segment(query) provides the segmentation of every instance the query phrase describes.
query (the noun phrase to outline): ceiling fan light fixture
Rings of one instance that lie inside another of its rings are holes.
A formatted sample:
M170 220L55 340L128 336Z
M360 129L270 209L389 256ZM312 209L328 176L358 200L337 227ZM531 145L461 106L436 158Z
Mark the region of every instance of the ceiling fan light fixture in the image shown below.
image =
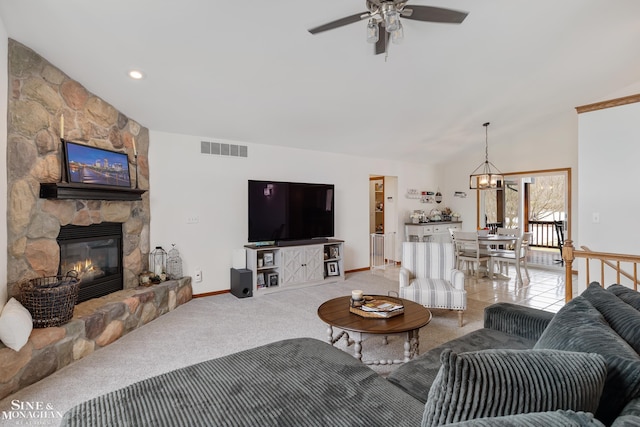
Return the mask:
M402 43L404 36L404 32L401 20L407 19L415 21L444 23L451 24L461 24L469 13L438 7L417 5L406 8L408 0L365 0L366 8L364 12L353 14L307 30L312 34L316 34L365 20L368 20L366 36L366 41L374 46L374 55L384 54L389 46L389 38L394 44Z
M379 31L378 26L374 19L370 19L367 26L367 42L373 44L377 43L379 39Z
M400 28L400 15L398 11L394 8L393 9L389 8L385 8L383 11L383 14L385 22L385 27L387 32L392 33ZM391 7L395 7L392 4Z
M482 125L485 127L485 161L476 168L472 173L469 180L469 189L483 190L502 188L504 181L504 176L488 159L488 127L490 123L487 122Z
M398 29L392 32L391 33L391 39L394 44L401 44L404 38L404 36L403 27L401 23L399 23Z

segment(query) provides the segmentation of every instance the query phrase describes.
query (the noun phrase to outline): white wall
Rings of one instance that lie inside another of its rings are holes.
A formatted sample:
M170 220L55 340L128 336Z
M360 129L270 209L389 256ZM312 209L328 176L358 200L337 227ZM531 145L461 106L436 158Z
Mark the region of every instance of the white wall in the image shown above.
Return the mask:
M640 102L621 106L579 114L579 155L580 169L578 177L580 183L579 204L580 215L579 220L580 234L574 246L585 245L595 251L635 254L640 254L640 232L636 231L640 208L638 169L640 164ZM599 214L600 222L594 224L593 213Z
M400 196L408 188L435 188L442 184L436 181L434 168L424 164L413 164L264 145L150 131L150 160L151 246L162 245L167 251L174 242L182 255L184 273L193 277L197 267L203 271L203 283L194 283L194 293L198 294L229 289L229 270L234 249L242 248L247 242L247 179L329 183L336 185L336 208L335 237L345 240L345 271L369 267L369 175L397 176ZM248 146L249 157L245 158L200 154L201 140L234 143ZM408 212L416 208L415 201L399 196L396 200L398 214L408 218ZM185 219L190 216L199 216L199 224L187 224Z
M7 281L7 220L6 216L7 208L7 183L6 168L0 175L0 225L0 248L5 248L5 250L0 252L0 279L3 283L0 287L0 307L6 302L7 296L7 286L3 286ZM5 26L0 17L0 117L7 117L8 99L8 37ZM6 165L7 139L7 120L0 120L0 164Z
M489 132L489 160L504 173L561 168L572 168L572 207L573 235L577 235L577 196L578 182L576 173L578 164L577 145L577 114L575 109L571 109L556 117L547 117L539 127L511 133L496 132L500 126L499 122L492 122ZM476 190L469 190L469 175L480 163L484 162L484 131L479 123L478 130L478 144L477 151L464 153L452 160L441 164L438 168L445 184L443 193L445 197L443 204L462 214L463 229L469 231L476 230L477 206ZM452 196L455 191L463 191L467 193L467 198L457 198Z

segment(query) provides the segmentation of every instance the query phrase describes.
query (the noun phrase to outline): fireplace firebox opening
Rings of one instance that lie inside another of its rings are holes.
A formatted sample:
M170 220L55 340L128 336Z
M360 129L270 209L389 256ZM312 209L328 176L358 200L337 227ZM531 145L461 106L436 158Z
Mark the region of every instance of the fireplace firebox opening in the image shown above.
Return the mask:
M105 222L86 226L69 225L61 227L57 240L60 250L60 262L58 274L63 275L72 270L77 272L81 282L78 297L78 303L123 289L122 242L122 223L115 223Z

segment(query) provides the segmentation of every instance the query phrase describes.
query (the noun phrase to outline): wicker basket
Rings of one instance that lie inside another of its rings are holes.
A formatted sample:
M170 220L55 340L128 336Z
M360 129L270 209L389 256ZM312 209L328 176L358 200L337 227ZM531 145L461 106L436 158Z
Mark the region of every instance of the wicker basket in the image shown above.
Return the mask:
M40 328L64 325L72 318L75 304L77 300L80 283L77 277L77 272L72 271L63 276L51 276L33 279L23 282L20 286L20 299L22 304L32 315L34 328Z

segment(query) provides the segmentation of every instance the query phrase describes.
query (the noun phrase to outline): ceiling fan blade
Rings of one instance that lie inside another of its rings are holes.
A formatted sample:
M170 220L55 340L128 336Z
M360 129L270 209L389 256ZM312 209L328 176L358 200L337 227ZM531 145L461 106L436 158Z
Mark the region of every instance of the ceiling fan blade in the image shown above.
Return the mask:
M379 36L378 40L375 44L374 47L374 51L375 55L382 54L386 52L387 44L387 33L385 29L382 25L382 23L378 23L378 32Z
M410 5L402 11L402 16L403 18L421 21L445 23L462 23L468 14L467 12L462 12L453 10L428 6L422 6Z
M363 13L356 14L339 19L319 26L308 30L311 34L315 34L357 22L361 20L369 17L368 12L361 12Z

